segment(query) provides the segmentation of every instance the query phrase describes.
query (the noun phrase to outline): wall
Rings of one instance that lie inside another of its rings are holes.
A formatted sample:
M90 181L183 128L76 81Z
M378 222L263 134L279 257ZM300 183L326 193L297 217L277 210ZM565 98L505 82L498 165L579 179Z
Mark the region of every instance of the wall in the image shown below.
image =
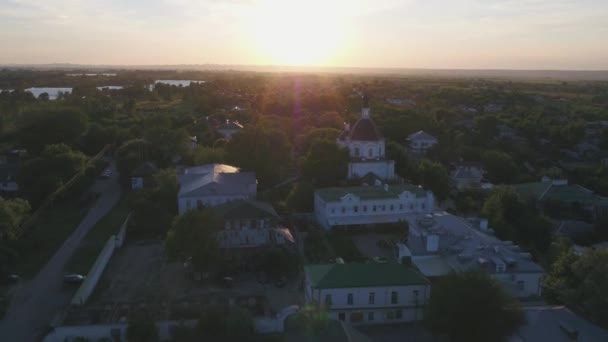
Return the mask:
M390 160L381 160L377 161L373 161L351 162L348 165L348 179L356 178L360 178L366 175L371 172L377 176L382 179L389 180L395 178L394 169L394 161Z
M201 201L201 205L211 207L219 205L225 203L229 201L241 199L247 199L255 195L255 191L251 196L247 194L228 196L216 196L194 197L178 197L178 205L179 213L182 214L187 211L192 209L196 209L198 204L197 201ZM187 206L189 202L190 206Z

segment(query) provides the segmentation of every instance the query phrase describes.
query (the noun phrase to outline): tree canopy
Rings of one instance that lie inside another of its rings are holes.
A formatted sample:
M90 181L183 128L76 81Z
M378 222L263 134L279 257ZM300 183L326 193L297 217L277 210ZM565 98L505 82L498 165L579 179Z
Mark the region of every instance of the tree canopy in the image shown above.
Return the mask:
M19 138L24 147L31 153L36 154L40 153L47 145L64 143L69 145L75 143L78 138L85 133L88 124L88 120L86 115L78 109L62 107L50 107L48 106L35 109L24 113L20 121L19 128Z
M178 213L176 200L179 187L175 170L171 169L165 169L152 176L149 182L149 186L132 192L129 198L129 202L132 213L131 221L133 233L145 236L154 235L159 235L163 236L169 229L174 218Z
M514 332L519 326L525 322L525 318L518 302L507 294L500 284L482 273L474 271L459 273L453 273L439 279L434 283L426 314L426 322L428 326L434 333L447 335L453 342L479 342L504 340Z
M306 180L310 180L314 182L316 186L321 187L337 186L340 181L346 178L347 172L347 166L349 159L348 151L339 147L334 141L324 140L314 141L311 146L308 153L304 159L301 168L302 178Z

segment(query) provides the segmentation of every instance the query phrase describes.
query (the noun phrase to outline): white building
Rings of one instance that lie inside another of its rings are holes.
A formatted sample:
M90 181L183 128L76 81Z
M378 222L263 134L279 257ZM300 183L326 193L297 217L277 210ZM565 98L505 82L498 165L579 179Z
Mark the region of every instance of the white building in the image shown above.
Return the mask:
M354 324L379 324L417 321L423 319L424 307L428 302L431 290L430 282L424 276L414 269L395 263L381 263L347 264L338 263L334 264L305 265L305 300L307 305L316 305L326 308L329 314L329 318Z
M238 168L229 165L219 164L209 164L184 169L182 173L178 175L178 181L180 185L180 189L178 195L178 211L181 214L188 210L205 206L213 207L233 200L254 198L257 192L257 181L254 172L240 172Z
M218 126L217 129L226 139L230 139L233 134L243 129L243 127L238 121L234 121L226 120L226 122Z
M327 188L315 190L314 201L314 209L317 220L325 229L329 229L333 226L340 225L359 225L385 223L403 221L410 215L415 213L422 214L431 213L434 208L434 197L432 193L414 185L390 185L386 184L382 186L364 186Z
M410 257L413 264L427 277L436 277L443 276L451 272L459 272L474 269L483 271L503 285L507 291L515 297L522 298L541 296L541 283L544 273L544 269L532 260L531 254L525 252L511 241L502 241L495 237L486 220L472 220L468 221L447 213L436 213L432 215L410 217L408 239L406 244L398 244L399 258Z
M290 230L279 225L279 217L272 205L268 203L249 200L236 200L221 205L214 208L217 213L223 220L224 229L217 233L218 244L222 248L252 248L273 245L282 245L295 242Z
M343 131L337 139L337 143L340 147L348 149L351 159L348 165L348 179L352 179L363 178L371 174L375 178L383 180L389 180L395 178L394 165L394 161L386 159L385 140L381 133L369 115L370 111L368 99L365 95L363 101L363 105L361 118L355 123L351 130L350 125L346 124Z
M454 169L450 173L450 178L454 186L459 190L474 190L491 189L493 185L484 181L484 177L485 171L482 166L476 163L471 163L461 162L453 165Z
M431 148L435 145L438 144L438 140L434 137L427 133L423 131L419 131L409 135L407 139L410 148L413 153L422 154L427 152Z

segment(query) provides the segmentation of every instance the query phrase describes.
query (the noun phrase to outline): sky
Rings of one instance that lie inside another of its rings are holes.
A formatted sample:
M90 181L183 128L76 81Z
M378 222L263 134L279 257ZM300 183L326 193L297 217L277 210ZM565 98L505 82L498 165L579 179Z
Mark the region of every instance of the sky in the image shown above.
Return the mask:
M199 64L336 66L351 67L466 69L550 69L591 70L608 69L608 0L261 0L0 0L0 64L33 64L58 63L136 65Z

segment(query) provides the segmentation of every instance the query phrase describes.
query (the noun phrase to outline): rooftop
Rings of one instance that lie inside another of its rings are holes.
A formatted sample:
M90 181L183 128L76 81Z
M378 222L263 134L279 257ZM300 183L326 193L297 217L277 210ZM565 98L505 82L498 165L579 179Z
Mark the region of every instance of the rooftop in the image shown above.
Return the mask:
M412 193L417 197L424 197L427 195L427 191L417 186L409 184L403 184L399 185L390 185L386 188L381 186L367 186L345 187L336 187L319 189L314 192L327 202L337 202L347 194L352 194L364 200L390 198L397 198L406 191Z
M526 307L524 310L528 323L520 327L511 339L512 342L519 341L537 341L568 342L572 341L585 342L608 341L608 331L588 321L562 306L551 307L549 306L543 306L539 307ZM576 335L576 338L572 338L569 333Z
M410 226L407 246L411 252L414 262L420 267L428 266L428 269L419 268L426 275L439 275L446 274L448 270L463 271L471 269L481 269L490 273L495 273L497 264L502 264L505 268L503 273L544 273L543 268L533 261L530 254L525 252L511 241L502 241L494 236L492 230L484 226L483 221L475 220L468 220L446 213L434 213L436 214L409 219ZM429 249L429 236L437 236L436 244L431 243Z
M384 139L383 136L371 118L365 117L358 120L354 125L350 132L349 137L351 141L378 141Z
M561 182L559 180L545 181L519 184L513 186L514 188L522 197L527 198L531 197L538 201L545 201L550 199L557 200L568 203L577 202L584 203L603 204L608 205L608 198L597 195L590 190L579 185L572 184L568 184L565 181Z
M251 185L255 185L257 181L254 172L242 172L237 168L229 165L221 164L208 164L185 169L182 174L178 175L178 180L180 184L179 197L185 197L211 195L229 195L240 194L248 192L247 186Z
M412 140L437 140L436 138L429 134L423 131L419 131L409 135L407 139L411 141Z
M330 264L324 264L308 265L304 267L306 274L312 283L313 287L319 289L371 287L394 286L425 285L429 284L428 279L414 269L395 263L382 263L368 262L370 263Z
M272 205L269 203L251 200L238 200L225 203L214 208L219 215L225 219L258 219L277 218L279 217Z

